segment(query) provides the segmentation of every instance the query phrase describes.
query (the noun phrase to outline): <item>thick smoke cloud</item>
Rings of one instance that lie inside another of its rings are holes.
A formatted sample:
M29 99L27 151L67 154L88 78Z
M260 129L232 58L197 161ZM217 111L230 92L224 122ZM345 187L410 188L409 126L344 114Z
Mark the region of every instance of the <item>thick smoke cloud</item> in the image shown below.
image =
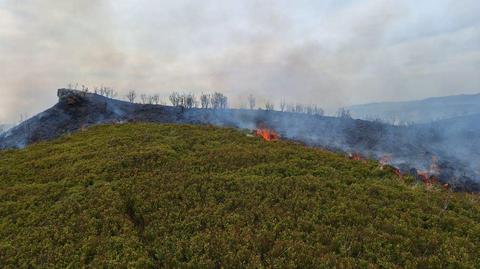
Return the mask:
M35 0L13 1L0 1L0 122L15 122L21 113L35 114L56 102L55 89L76 82L90 86L108 85L125 92L129 89L166 95L173 89L210 90L221 90L233 99L233 105L240 106L246 95L253 92L261 99L276 101L285 98L294 102L315 103L331 110L339 106L382 100L395 101L442 95L478 92L480 87L480 2L474 0L450 1L446 0L410 1L376 0L350 1L319 1L305 0L293 1L255 0L237 1L196 1L192 0L168 1L87 0L81 1Z

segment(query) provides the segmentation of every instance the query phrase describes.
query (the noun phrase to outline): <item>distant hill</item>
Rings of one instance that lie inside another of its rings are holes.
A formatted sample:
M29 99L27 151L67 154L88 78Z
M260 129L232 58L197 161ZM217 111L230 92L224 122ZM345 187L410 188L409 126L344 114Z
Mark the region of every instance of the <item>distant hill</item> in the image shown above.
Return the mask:
M376 103L346 107L354 118L370 120L379 119L387 122L422 123L426 123L438 120L446 119L476 114L480 113L480 94L472 95L460 95L430 98L422 100L402 102L392 102Z
M38 143L21 150L0 151L0 264L6 268L299 268L476 268L480 262L480 203L477 195L445 191L439 186L425 187L410 176L398 177L392 168L373 161L350 160L343 155L308 147L291 141L268 142L237 129L187 125L130 123L94 126L49 142Z
M443 128L451 128L453 132L454 131L459 132L467 128L472 131L480 131L480 113L476 114L473 114L465 116L460 116L458 117L441 120L434 122L433 125L441 126Z

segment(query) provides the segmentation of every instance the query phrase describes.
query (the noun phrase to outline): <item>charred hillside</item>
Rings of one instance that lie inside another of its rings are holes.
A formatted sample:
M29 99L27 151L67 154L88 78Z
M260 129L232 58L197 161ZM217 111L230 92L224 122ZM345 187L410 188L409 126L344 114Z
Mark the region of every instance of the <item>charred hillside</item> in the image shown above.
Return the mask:
M474 122L478 119L469 117L470 121L461 126L453 125L447 121L426 125L394 126L378 122L341 118L317 116L286 112L236 109L187 109L178 107L132 103L108 98L95 94L65 89L58 89L59 100L56 105L0 135L0 148L18 148L37 142L52 139L92 125L101 124L133 122L173 123L182 124L209 124L237 128L254 129L262 126L274 129L282 138L299 141L308 145L321 147L334 151L360 154L365 158L382 159L399 168L403 173L418 174L429 177L434 176L442 182L448 182L458 189L476 191L480 189L476 182L479 178L479 169L480 157L475 149L480 148L479 134L471 129L470 122ZM451 125L456 127L452 130Z

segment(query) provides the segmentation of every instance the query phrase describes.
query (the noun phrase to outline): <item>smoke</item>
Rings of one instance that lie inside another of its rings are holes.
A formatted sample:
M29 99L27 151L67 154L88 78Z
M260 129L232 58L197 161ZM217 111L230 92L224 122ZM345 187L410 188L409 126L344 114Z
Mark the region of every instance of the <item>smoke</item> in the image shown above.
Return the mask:
M54 89L76 82L90 86L109 85L123 92L133 89L149 94L158 93L165 97L172 89L183 89L200 92L218 90L229 96L234 106L239 106L250 93L257 95L259 100L268 100L278 103L283 98L290 102L315 103L331 111L340 106L383 100L402 100L478 91L480 84L478 73L480 65L480 3L475 0L452 1L444 0L412 1L374 0L352 1L314 1L310 0L290 1L196 1L190 0L166 1L88 0L84 1L28 0L22 1L4 0L0 5L0 122L16 122L20 113L34 114L55 103Z

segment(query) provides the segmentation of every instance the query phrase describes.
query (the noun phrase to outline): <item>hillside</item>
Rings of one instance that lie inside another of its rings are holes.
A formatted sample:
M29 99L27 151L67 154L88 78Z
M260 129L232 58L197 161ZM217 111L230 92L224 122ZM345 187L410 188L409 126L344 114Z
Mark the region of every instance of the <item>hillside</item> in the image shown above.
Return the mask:
M279 133L283 138L344 153L358 153L371 159L379 160L387 156L390 164L394 165L404 173L416 174L429 169L434 158L438 160L438 170L435 175L441 182L447 182L458 190L480 192L480 155L474 150L480 148L480 133L475 131L470 124L429 124L409 126L394 126L377 122L276 111L236 109L215 109L185 108L160 105L138 104L109 98L96 94L60 88L57 92L59 100L54 106L38 114L6 132L0 135L0 148L21 148L29 144L53 139L62 135L73 133L83 128L99 124L134 122L143 122L212 125L224 127L255 129L261 127L269 127ZM461 122L466 123L475 122L474 119Z
M437 97L420 100L401 102L385 102L351 106L346 108L349 110L354 118L371 120L378 119L389 122L426 123L438 120L447 119L466 116L480 113L480 94L472 95L458 95L441 97Z
M428 190L421 184L415 184L409 176L401 180L387 167L381 168L377 162L348 160L344 156L286 141L268 142L238 130L208 126L144 124L97 125L49 142L38 143L21 150L0 151L0 264L12 268L79 267L141 268L162 267L245 268L277 268L281 267L324 268L336 267L351 268L475 268L480 262L480 201L478 195L448 192L436 186Z

